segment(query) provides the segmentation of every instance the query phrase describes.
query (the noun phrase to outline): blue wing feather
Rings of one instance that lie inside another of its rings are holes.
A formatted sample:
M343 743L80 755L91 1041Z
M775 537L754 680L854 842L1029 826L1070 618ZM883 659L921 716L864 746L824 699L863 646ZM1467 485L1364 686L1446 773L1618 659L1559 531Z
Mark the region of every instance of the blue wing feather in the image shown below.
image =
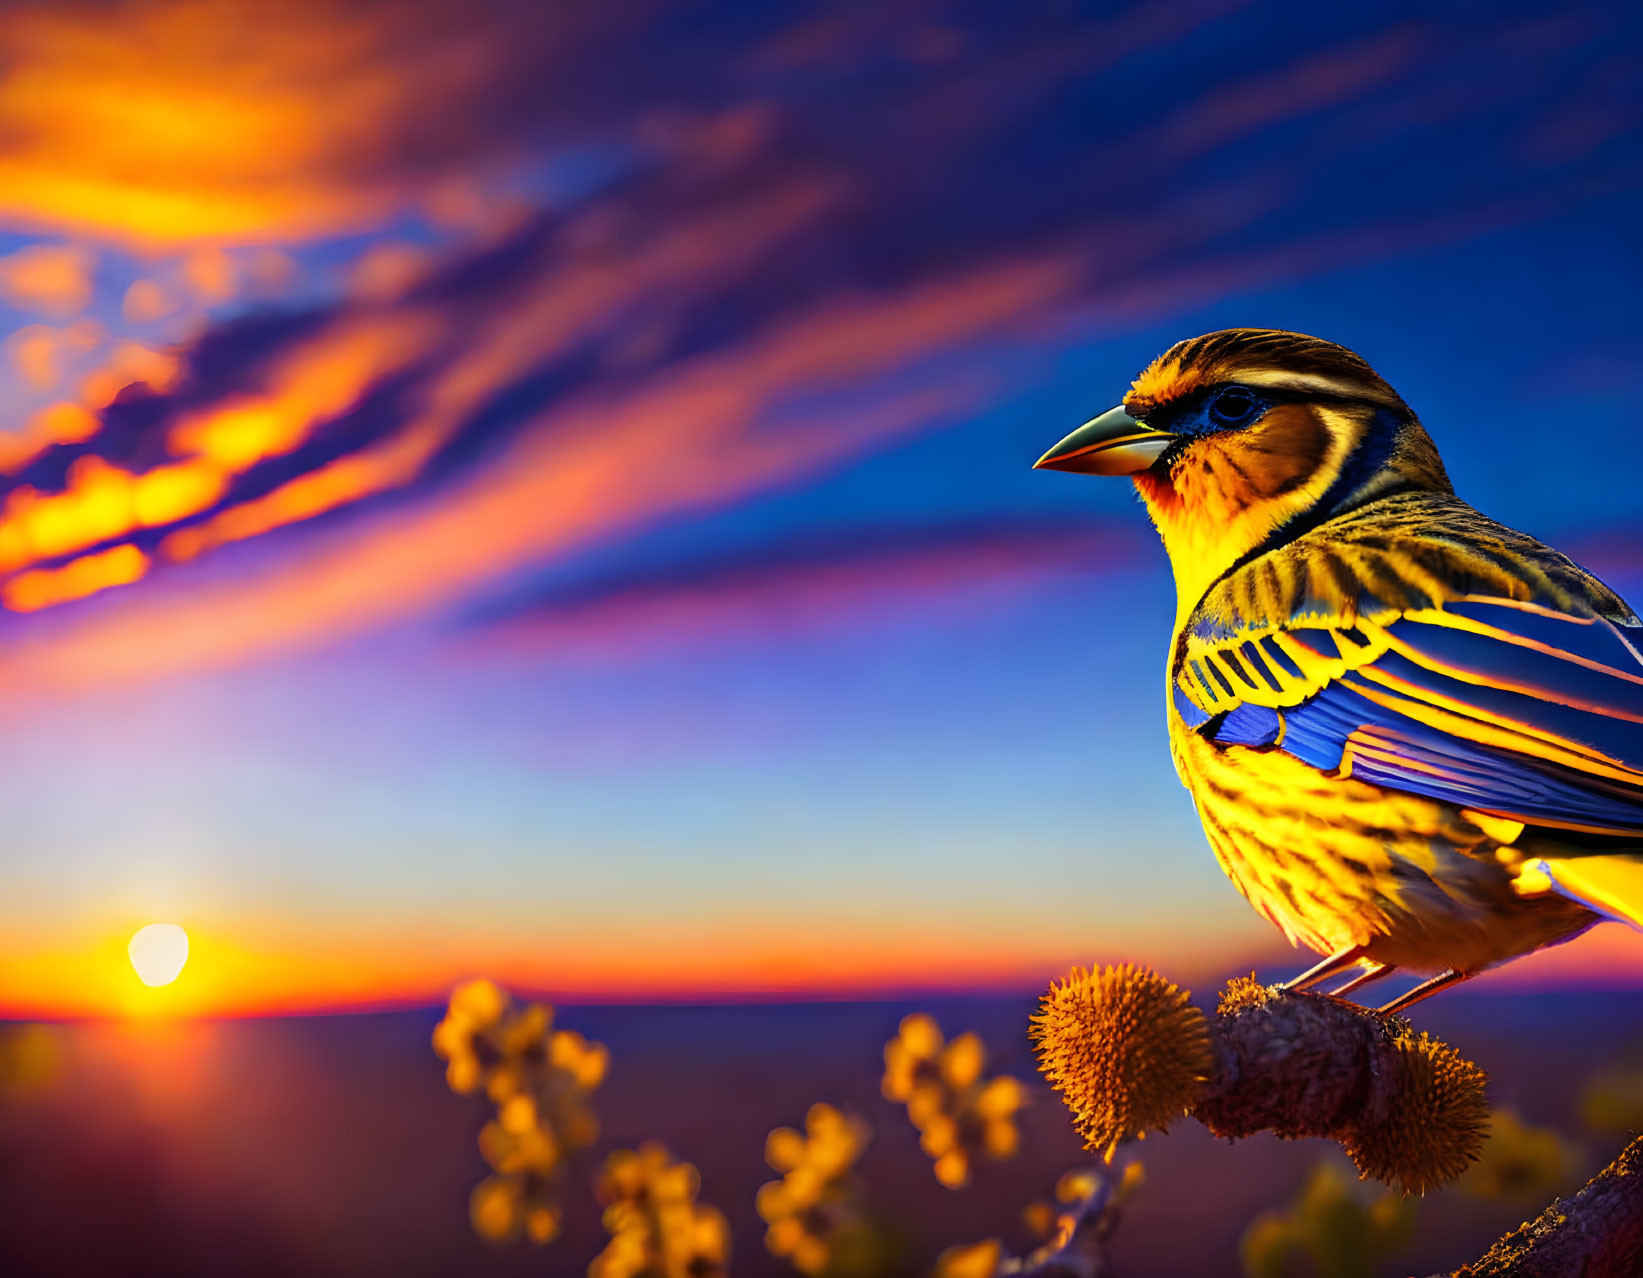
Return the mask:
M1238 744L1255 747L1271 746L1277 743L1283 733L1283 721L1278 711L1268 707L1246 703L1227 713L1214 731L1213 740L1222 745Z
M1456 706L1482 720L1521 725L1531 730L1598 753L1624 767L1643 770L1643 722L1617 718L1492 684L1463 680L1423 667L1398 653L1387 653L1361 670L1371 678L1384 678L1399 691L1441 704ZM1509 667L1503 662L1499 670L1503 677ZM1582 671L1579 666L1570 666L1571 671Z
M1171 686L1172 700L1176 711L1187 728L1193 731L1201 730L1214 716L1208 711L1201 709L1187 696L1178 683Z
M1283 634L1325 663L1343 661L1350 667L1297 705L1272 710L1245 700L1213 717L1198 709L1186 722L1221 745L1278 748L1322 770L1348 769L1359 780L1532 824L1622 836L1643 833L1643 630L1594 617L1574 617L1535 607L1471 598L1449 604L1441 615L1428 610L1391 621L1382 627L1392 646L1367 662L1360 660L1372 639L1351 625L1321 626L1314 617L1299 617ZM1311 679L1268 637L1240 644L1245 666L1274 689ZM1208 679L1232 696L1216 662L1206 662ZM1455 731L1432 726L1431 708ZM1229 662L1228 669L1242 678L1242 666Z
M1643 833L1643 788L1629 787L1507 749L1478 742L1428 726L1373 701L1342 683L1331 684L1301 706L1285 712L1282 748L1318 768L1330 771L1349 761L1351 775L1360 780L1532 824L1617 833Z

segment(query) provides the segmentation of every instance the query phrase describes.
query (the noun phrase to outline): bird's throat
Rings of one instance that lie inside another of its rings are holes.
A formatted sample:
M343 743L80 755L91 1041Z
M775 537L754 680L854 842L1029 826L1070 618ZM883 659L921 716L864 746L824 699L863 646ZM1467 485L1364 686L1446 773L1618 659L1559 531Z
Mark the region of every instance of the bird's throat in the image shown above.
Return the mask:
M1135 483L1162 538L1172 566L1178 597L1178 621L1189 614L1212 584L1278 530L1314 508L1333 483L1362 433L1357 420L1299 403L1275 409L1256 428L1199 439L1165 471L1151 470L1135 475Z

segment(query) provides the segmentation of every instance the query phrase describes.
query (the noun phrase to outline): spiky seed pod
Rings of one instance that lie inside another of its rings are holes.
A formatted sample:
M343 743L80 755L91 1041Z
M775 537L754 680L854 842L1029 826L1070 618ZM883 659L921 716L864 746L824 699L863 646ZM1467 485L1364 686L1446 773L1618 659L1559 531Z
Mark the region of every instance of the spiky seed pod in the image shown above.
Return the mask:
M1424 1033L1398 1038L1395 1101L1383 1118L1344 1135L1341 1142L1364 1176L1396 1186L1406 1193L1422 1194L1459 1176L1480 1153L1490 1124L1483 1072L1448 1045Z
M1046 991L1031 1027L1042 1073L1068 1105L1087 1147L1110 1159L1120 1140L1152 1130L1166 1130L1170 1122L1188 1113L1201 1096L1212 1065L1208 1020L1190 1004L1187 993L1147 968L1127 964L1088 971L1080 967Z

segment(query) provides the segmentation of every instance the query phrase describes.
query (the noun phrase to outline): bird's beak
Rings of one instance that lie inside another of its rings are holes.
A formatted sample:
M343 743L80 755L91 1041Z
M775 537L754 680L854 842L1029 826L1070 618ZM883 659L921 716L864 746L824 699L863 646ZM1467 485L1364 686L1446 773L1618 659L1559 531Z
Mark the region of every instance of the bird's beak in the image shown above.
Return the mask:
M1035 463L1035 468L1114 476L1132 474L1148 468L1177 437L1171 433L1154 429L1135 419L1120 406L1107 411L1066 436Z

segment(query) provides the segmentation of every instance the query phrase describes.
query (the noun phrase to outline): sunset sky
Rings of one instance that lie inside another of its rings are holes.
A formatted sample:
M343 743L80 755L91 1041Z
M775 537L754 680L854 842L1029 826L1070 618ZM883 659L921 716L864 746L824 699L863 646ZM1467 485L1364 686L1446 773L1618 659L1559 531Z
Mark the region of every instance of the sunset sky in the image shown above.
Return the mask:
M1279 940L1216 870L1165 749L1161 675L1173 602L1164 558L1127 486L1028 469L1067 430L1118 401L1138 368L1175 339L1234 324L1302 329L1357 348L1424 418L1465 498L1562 548L1642 605L1643 11L1614 3L934 3L524 3L136 0L0 8L0 332L0 758L7 837L0 888L0 1013L68 1015L139 1008L247 1012L432 1000L475 971L563 998L652 998L1038 984L1068 962L1135 954L1188 973L1283 957ZM130 933L153 920L184 924L195 948L175 991L140 995L123 956ZM1643 982L1643 942L1606 928L1533 970Z

